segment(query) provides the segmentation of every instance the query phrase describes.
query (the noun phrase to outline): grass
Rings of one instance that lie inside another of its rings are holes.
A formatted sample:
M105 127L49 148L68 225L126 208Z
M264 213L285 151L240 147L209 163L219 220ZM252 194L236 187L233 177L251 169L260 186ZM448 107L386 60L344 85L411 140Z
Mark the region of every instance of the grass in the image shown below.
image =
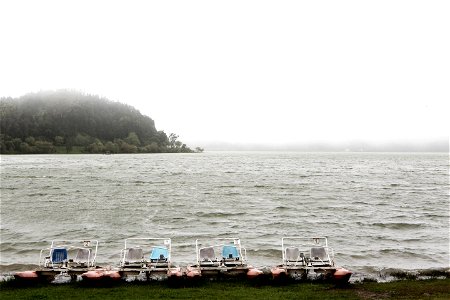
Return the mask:
M383 283L367 282L352 284L342 287L321 283L302 283L279 285L258 285L245 282L206 282L191 286L180 285L176 287L170 286L165 283L123 283L112 286L94 287L85 286L80 283L52 285L21 286L13 282L4 282L0 284L0 296L1 300L14 299L141 299L254 299L381 299L449 299L450 291L450 279L413 280L405 280Z

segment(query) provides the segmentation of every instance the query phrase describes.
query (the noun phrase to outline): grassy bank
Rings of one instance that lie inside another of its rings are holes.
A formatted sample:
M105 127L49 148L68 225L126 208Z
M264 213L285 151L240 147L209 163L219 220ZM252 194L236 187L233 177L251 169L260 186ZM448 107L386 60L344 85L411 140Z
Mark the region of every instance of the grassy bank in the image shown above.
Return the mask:
M166 284L157 283L153 284L126 283L108 287L88 287L78 283L72 284L31 286L25 287L9 282L0 284L0 296L1 300L12 299L113 299L160 299L164 298L179 299L298 299L448 299L450 292L450 279L434 279L430 280L406 280L384 283L369 282L353 284L343 287L337 287L329 284L311 283L301 283L275 286L271 285L258 286L258 285L240 282L208 282L189 287L185 286L170 287Z

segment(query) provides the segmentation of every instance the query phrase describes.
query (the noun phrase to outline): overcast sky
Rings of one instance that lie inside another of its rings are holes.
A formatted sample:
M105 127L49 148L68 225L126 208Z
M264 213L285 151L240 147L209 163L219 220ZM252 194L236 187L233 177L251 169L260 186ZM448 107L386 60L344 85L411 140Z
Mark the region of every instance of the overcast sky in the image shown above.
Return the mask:
M130 104L155 120L157 129L180 134L180 140L190 143L217 141L235 143L273 143L334 142L351 140L382 141L448 139L450 125L448 115L450 104L450 1L241 1L10 1L0 0L0 96L17 96L41 90L67 88L103 96L112 100Z

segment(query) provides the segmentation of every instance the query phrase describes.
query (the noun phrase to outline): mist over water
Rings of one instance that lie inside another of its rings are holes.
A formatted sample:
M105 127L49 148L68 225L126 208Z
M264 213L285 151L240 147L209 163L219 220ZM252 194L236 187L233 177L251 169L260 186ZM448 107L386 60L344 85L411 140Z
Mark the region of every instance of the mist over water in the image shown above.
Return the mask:
M124 239L130 237L172 237L172 259L182 265L195 262L195 238L206 240L215 237L239 237L248 254L249 262L257 266L271 266L281 262L281 236L328 236L330 246L335 249L336 263L358 272L370 273L385 268L418 269L449 267L449 180L448 154L400 153L310 153L288 152L210 152L199 154L93 155L59 155L1 156L1 270L9 271L27 268L38 263L40 249L48 247L52 239L98 239L100 243L97 260L99 264L117 265Z

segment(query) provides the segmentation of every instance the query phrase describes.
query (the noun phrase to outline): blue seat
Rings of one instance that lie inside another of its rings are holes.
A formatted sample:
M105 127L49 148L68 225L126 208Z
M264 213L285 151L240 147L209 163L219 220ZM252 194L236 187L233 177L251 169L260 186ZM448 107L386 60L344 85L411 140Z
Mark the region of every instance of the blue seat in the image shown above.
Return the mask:
M224 245L222 251L222 257L225 259L239 259L239 253L237 247L232 245Z
M51 252L51 262L54 263L61 263L67 260L68 255L67 250L66 248L53 248Z
M168 249L165 247L153 247L150 255L150 259L153 261L154 260L167 260L169 255Z

